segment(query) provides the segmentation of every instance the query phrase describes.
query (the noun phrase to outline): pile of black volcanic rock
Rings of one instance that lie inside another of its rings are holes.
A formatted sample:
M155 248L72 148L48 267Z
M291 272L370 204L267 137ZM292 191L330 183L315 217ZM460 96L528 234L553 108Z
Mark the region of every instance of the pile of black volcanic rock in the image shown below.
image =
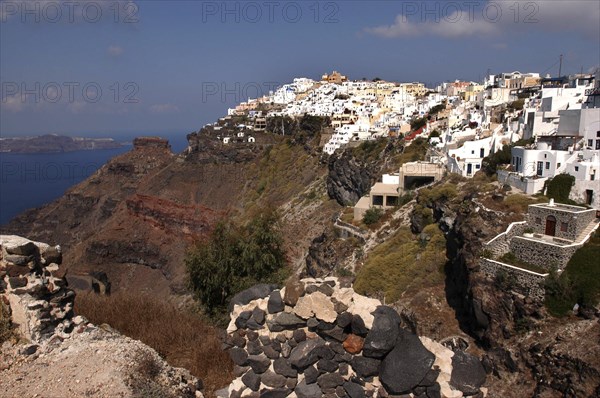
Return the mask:
M219 397L349 397L354 398L399 396L429 398L458 398L466 396L484 397L485 389L480 389L485 380L486 374L478 358L461 351L456 353L427 337L420 337L401 327L401 318L393 308L381 305L380 301L359 295L347 284L335 278L315 279L310 278L290 283L280 291L274 285L258 285L239 294L231 301L231 319L225 345L235 365L234 373L236 377L229 387L218 392Z

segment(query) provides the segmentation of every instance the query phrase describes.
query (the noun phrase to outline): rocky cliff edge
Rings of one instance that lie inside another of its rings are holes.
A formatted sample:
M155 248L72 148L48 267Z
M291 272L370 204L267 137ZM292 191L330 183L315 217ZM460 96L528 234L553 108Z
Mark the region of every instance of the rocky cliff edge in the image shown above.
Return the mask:
M52 246L12 235L0 235L0 301L3 307L3 317L8 313L10 320L11 336L0 346L0 389L2 396L83 397L146 397L150 396L203 398L201 391L202 383L186 370L169 366L154 350L140 342L121 335L106 325L95 326L82 317L73 315L75 293L67 287L65 276L60 270L61 250L59 246Z

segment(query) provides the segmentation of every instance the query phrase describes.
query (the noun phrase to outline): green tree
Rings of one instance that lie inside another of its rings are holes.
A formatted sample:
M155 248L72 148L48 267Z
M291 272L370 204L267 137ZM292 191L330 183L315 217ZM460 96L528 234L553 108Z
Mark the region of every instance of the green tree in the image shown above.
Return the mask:
M546 186L546 196L550 198L554 198L558 203L572 204L574 203L569 197L571 189L575 182L575 177L565 173L554 176L551 180L547 181Z
M371 225L377 223L381 218L383 214L383 210L380 208L374 207L370 207L365 213L363 217L363 223L366 225Z
M188 252L185 262L189 286L206 310L208 314L213 316L224 309L233 295L257 283L281 283L285 278L285 267L286 261L282 238L278 225L278 219L275 213L270 212L257 215L246 226L237 226L230 222L223 221L217 224L211 236L204 241L198 243Z

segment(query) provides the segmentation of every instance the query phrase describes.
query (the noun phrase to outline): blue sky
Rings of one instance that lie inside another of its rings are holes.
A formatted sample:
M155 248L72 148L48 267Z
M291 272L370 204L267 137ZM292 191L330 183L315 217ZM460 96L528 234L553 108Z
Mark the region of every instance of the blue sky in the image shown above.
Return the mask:
M58 0L20 1L0 0L0 78L2 85L0 116L0 135L5 136L53 132L75 134L93 133L117 137L123 133L193 131L225 114L227 109L250 96L266 93L271 86L291 81L295 77L319 78L321 74L336 69L354 79L378 77L396 81L422 81L432 85L444 81L458 79L479 80L489 70L493 73L508 71L558 73L558 54L564 54L563 73L587 72L600 64L600 2L594 1L364 1L274 1L240 2L84 0Z

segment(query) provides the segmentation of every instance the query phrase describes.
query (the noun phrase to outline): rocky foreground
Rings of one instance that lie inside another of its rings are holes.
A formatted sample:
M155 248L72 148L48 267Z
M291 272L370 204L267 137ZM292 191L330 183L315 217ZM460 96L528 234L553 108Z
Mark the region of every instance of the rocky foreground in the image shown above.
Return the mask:
M61 252L60 247L31 241L17 236L1 235L0 240L0 300L3 306L8 307L15 334L0 347L0 395L4 397L30 396L53 397L81 397L85 396L104 397L202 397L200 390L202 383L185 370L169 366L154 350L140 342L121 335L106 325L95 326L84 318L73 314L74 292L66 287L66 281L60 270Z
M486 379L486 371L478 358L459 349L454 351L426 337L419 337L407 328L400 316L393 308L383 305L377 300L356 294L347 281L330 277L323 279L305 279L289 283L281 291L272 285L259 285L240 293L234 297L228 336L225 344L236 366L234 372L237 377L228 388L219 392L220 397L297 397L301 398L334 397L386 397L391 396L435 398L485 397L487 390L482 386Z

